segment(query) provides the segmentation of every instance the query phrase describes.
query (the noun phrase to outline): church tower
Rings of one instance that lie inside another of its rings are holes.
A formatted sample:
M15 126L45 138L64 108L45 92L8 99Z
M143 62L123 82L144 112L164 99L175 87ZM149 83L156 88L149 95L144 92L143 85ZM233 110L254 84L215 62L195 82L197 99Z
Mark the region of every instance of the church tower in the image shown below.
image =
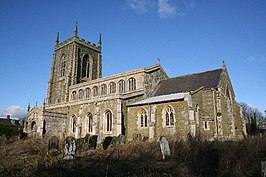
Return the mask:
M102 48L101 34L98 43L98 45L88 42L78 37L78 24L76 23L74 30L73 37L70 38L60 43L59 40L59 32L56 38L51 70L50 73L50 78L48 84L47 94L46 101L48 105L51 105L65 103L69 101L69 87L73 85L88 81L97 79L102 77L102 56L101 52Z

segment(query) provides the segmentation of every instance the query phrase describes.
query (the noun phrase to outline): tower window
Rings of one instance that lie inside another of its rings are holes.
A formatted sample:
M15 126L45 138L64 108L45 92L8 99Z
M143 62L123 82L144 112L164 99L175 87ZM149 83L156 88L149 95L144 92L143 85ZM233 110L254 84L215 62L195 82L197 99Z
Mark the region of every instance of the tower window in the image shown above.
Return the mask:
M87 53L83 58L82 63L82 78L89 78L89 66L90 68L89 57Z
M67 62L63 61L61 62L60 71L60 77L64 77L65 75L65 66L66 64L65 63Z
M65 71L66 63L65 58L65 54L63 54L60 61L61 61L60 66L60 77L66 76L65 75Z

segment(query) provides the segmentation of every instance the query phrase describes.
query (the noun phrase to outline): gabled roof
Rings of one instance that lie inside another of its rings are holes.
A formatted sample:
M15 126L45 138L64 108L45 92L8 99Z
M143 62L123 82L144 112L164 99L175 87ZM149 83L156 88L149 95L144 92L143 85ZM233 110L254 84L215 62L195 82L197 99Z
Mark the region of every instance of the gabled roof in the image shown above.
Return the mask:
M209 88L213 88L217 87L220 79L220 75L222 71L222 67L221 69L218 69L204 72L186 75L167 79L160 82L159 83L156 87L152 95L154 96L165 95L176 93L179 93L193 91L199 89L200 87Z

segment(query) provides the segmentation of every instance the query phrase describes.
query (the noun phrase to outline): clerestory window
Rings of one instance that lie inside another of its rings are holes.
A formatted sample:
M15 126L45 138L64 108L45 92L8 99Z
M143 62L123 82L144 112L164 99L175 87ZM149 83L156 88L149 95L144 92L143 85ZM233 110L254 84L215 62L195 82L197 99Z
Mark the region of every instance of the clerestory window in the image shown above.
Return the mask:
M136 90L136 79L132 77L128 80L129 90L130 91Z
M112 82L109 84L109 93L111 94L116 93L116 83Z
M120 80L118 84L119 84L119 93L124 93L125 91L125 81L124 80Z

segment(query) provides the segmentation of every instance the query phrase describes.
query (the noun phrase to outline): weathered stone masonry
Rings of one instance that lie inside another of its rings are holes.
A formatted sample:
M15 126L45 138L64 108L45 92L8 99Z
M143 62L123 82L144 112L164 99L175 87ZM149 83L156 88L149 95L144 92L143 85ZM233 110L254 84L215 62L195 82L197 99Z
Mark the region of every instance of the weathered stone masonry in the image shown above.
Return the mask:
M242 138L245 133L245 129L241 109L236 101L232 85L225 65L220 69L172 78L169 78L159 63L152 66L129 71L102 78L102 41L100 37L97 45L86 41L78 37L78 28L76 24L73 37L59 43L59 34L57 35L48 85L46 99L41 108L34 106L31 110L29 106L24 131L31 136L37 136L45 138L56 136L62 140L69 136L77 138L81 138L86 136L86 134L95 135L102 133L105 137L110 136L117 136L121 134L126 136L127 141L146 139L152 141L156 140L162 136L175 136L184 139L189 133L193 136L199 135L209 140L217 139L221 140Z

